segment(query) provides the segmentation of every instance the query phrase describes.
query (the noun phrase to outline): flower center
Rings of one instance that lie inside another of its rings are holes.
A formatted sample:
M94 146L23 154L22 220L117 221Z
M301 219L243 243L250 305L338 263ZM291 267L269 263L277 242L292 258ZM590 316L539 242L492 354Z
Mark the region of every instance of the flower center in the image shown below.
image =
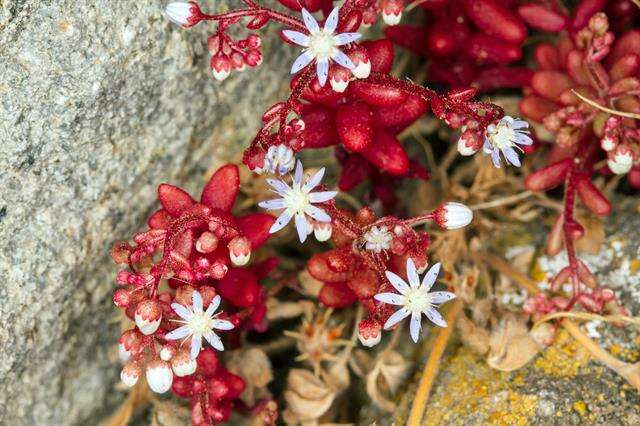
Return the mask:
M308 194L301 189L298 185L294 184L292 190L286 193L285 197L284 195L286 205L290 209L295 213L304 213L304 212L309 204L309 199Z
M309 48L315 56L319 59L327 59L331 56L334 51L335 47L335 40L333 34L321 30L309 36Z
M498 148L501 149L507 148L514 145L513 140L514 142L516 138L515 131L511 126L505 125L497 125L495 131L490 135L490 139L493 145Z
M193 335L202 336L206 334L211 331L211 318L203 312L201 313L196 313L189 321L189 328Z
M431 306L431 297L429 293L419 288L411 288L405 295L405 306L409 311L416 312L421 312L425 310Z

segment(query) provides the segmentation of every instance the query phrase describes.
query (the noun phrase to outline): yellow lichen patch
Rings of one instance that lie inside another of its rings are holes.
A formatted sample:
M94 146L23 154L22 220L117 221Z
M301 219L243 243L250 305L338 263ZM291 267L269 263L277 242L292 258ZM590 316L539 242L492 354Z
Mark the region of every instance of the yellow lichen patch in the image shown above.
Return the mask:
M448 374L440 376L440 385L434 390L427 408L427 412L423 425L439 425L444 424L453 425L467 423L472 420L478 424L505 425L527 425L535 414L538 398L534 395L522 394L514 390L514 380L522 382L523 378L518 374L514 378L512 374L502 372L492 369L482 360L465 347L461 347L444 362L440 369Z
M634 274L638 273L638 272L640 269L640 259L635 259L630 262L630 272Z
M545 272L540 266L538 261L536 261L532 269L530 274L532 279L536 281L536 282L540 282L544 281L547 277Z
M556 343L542 352L534 363L534 367L543 371L545 374L558 377L573 377L577 375L582 368L586 366L590 358L587 350L578 344L564 331L559 331Z
M581 401L575 401L573 404L573 408L580 416L584 416L586 414L587 408L585 402L580 400Z

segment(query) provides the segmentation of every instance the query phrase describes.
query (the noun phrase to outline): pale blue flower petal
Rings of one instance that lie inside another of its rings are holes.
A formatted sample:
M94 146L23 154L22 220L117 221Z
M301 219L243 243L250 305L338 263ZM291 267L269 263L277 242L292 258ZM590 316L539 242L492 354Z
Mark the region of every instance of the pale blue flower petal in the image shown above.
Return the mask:
M328 59L324 58L320 58L322 59L318 59L316 63L316 67L317 75L320 86L324 86L326 82L328 77L329 65Z
M308 35L301 33L297 31L289 30L283 30L283 34L284 34L286 38L298 45L305 47L309 47L309 39Z
M198 313L203 311L203 302L201 294L197 291L194 290L192 294L192 298L193 308L194 312Z
M374 299L387 304L397 305L404 306L404 299L402 295L395 293L384 292L386 293L381 293L374 295Z
M313 192L309 194L309 198L310 202L315 203L320 203L328 201L332 199L337 195L337 191L321 191L319 192Z
M308 223L306 217L302 214L296 214L295 217L295 224L299 239L302 244L306 240L308 233Z
M341 51L337 49L336 49L331 56L332 59L340 65L352 71L355 67L354 63L351 60L348 56Z
M260 202L258 205L262 208L269 210L276 210L283 209L286 207L286 203L284 199L280 198L282 199L274 199Z
M304 8L302 8L302 15L304 23L309 32L312 33L319 31L319 26L317 22L313 16Z
M383 327L384 329L388 329L394 326L405 318L410 315L410 311L404 308L400 308L393 314L388 318Z
M508 147L502 150L503 154L505 157L507 162L517 167L520 167L521 165L520 159L519 159L518 155L512 147Z
M290 73L295 74L304 68L311 63L314 58L314 56L307 51L305 51L297 57L292 66Z
M221 297L217 294L212 300L205 312L206 316L212 317L215 312L218 308L221 302Z
M421 328L421 314L418 312L413 312L411 316L410 325L410 335L415 344L419 339Z
M406 268L407 276L409 283L410 287L415 288L420 286L420 281L414 261L409 257L406 262Z
M434 292L430 293L431 301L434 304L441 304L449 301L455 298L456 296L455 294L450 292L444 291L436 291L438 292Z
M209 343L212 347L219 351L224 351L224 347L222 342L219 336L217 336L214 332L210 332L206 334L205 333L204 337Z
M292 219L292 215L290 211L289 210L285 210L277 219L271 227L269 231L272 234L277 232L284 228L291 220Z
M404 280L394 273L390 271L385 271L386 276L389 281L393 286L397 290L402 294L406 294L410 289L406 282Z
M331 222L331 217L323 210L315 206L311 205L309 205L305 210L305 212L315 220L320 222L324 222L326 223Z
M234 327L233 323L229 321L225 320L214 319L212 323L212 327L219 330L232 330Z
M358 40L362 36L361 34L356 32L351 32L353 33L345 33L339 34L335 36L334 37L337 46L341 46L352 42Z
M433 285L435 283L440 270L441 264L438 262L432 266L427 272L424 277L422 281L421 287L424 287L425 291L428 291Z
M435 308L431 307L425 310L424 313L431 322L438 326L443 327L447 327L447 323L441 315Z
M178 315L178 316L184 320L189 320L193 315L191 311L187 308L177 303L173 303L172 302L171 307Z
M178 328L166 334L165 337L166 340L177 340L185 338L190 334L190 327L185 325Z
M323 177L325 172L325 168L324 167L319 170L305 183L302 190L308 193L320 183Z
M324 28L325 32L332 33L334 32L338 24L339 20L339 12L340 8L339 7L335 7L331 12L327 18L324 24Z
M190 355L192 359L196 359L198 355L200 352L202 345L202 341L200 336L192 336L191 340L190 351Z

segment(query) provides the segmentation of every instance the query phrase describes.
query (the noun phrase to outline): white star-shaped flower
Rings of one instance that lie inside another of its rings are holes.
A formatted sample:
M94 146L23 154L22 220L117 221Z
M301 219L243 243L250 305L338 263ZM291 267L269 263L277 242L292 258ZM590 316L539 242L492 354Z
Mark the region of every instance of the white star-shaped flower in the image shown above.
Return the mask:
M447 327L446 322L436 309L439 305L455 298L455 294L445 291L429 292L435 282L440 269L440 263L436 263L428 271L421 282L413 260L408 258L406 265L406 270L409 283L390 271L385 271L387 279L400 294L392 293L381 293L374 296L377 301L402 307L390 316L384 325L384 329L389 329L411 314L410 327L410 334L413 341L417 342L419 338L421 329L421 315L423 314L434 324L441 327Z
M283 34L292 42L305 48L302 53L294 62L290 73L295 74L307 66L315 59L318 80L321 86L325 85L328 75L330 59L350 70L354 70L355 66L351 59L338 48L359 39L362 35L356 32L350 33L334 34L339 20L339 8L335 7L327 18L322 29L319 26L317 21L306 9L302 8L302 17L309 34L304 34L300 32L291 30L284 30Z
M307 216L319 222L330 222L331 218L326 212L313 204L329 201L337 195L337 191L328 191L310 192L318 186L325 172L324 167L318 171L303 184L302 180L303 172L302 164L298 159L291 187L281 180L267 179L267 182L281 198L260 202L259 206L268 210L284 210L270 229L270 233L274 233L284 228L295 216L295 223L300 242L304 242L309 234L309 222Z
M191 338L190 353L192 359L197 358L202 346L202 338L206 339L212 347L220 351L224 350L223 344L220 338L213 330L230 330L234 328L233 324L229 321L216 318L218 314L214 314L220 304L221 299L219 295L215 296L210 304L204 312L203 309L203 302L201 294L195 290L192 295L192 307L188 307L175 303L170 304L172 308L182 320L171 320L184 325L166 334L165 339L170 340L174 340Z
M388 230L386 226L376 227L378 226L373 226L364 234L364 238L366 242L365 247L368 250L378 253L384 250L389 249L393 236Z
M496 124L491 124L487 127L483 149L486 154L491 154L492 162L496 168L500 168L500 151L504 155L506 162L520 168L521 163L515 148L522 151L520 145L530 145L534 142L529 135L528 129L529 125L526 121L512 118L514 117L505 116Z

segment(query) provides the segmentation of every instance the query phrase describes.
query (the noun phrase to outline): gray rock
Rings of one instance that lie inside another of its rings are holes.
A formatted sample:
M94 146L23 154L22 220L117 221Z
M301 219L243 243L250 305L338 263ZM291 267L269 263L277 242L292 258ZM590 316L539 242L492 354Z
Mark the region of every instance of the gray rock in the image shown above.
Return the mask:
M162 18L163 1L4 0L0 6L0 244L0 424L57 425L96 423L101 410L107 411L123 396L113 388L119 369L111 354L118 335L116 312L111 303L115 269L107 256L110 246L142 226L155 201L155 185L167 180L193 190L202 186L204 171L240 152L258 127L261 111L272 102L287 80L290 49L282 47L270 26L275 43L265 40L263 51L269 59L258 69L236 74L220 85L208 73L208 58L204 46L209 25L185 31ZM219 11L225 4L215 3Z

